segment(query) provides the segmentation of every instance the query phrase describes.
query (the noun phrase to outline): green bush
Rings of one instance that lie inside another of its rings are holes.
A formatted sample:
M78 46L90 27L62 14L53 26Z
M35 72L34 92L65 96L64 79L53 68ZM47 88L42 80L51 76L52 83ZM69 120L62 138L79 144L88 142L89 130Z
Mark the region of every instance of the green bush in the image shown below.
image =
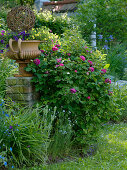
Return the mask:
M46 163L47 159L47 149L49 145L50 142L49 137L51 132L52 126L52 121L54 120L55 112L50 111L50 116L48 115L49 111L48 107L43 108L38 105L37 104L35 108L27 108L21 107L17 105L13 102L11 103L6 101L6 104L2 101L0 105L0 158L0 162L1 162L0 166L4 165L8 167L12 165L18 167L20 167L24 165L29 166L31 166L38 163Z
M76 16L73 18L77 19L78 25L79 23L79 28L81 31L85 39L90 40L90 38L91 32L96 30L97 35L103 35L104 40L108 38L110 35L114 35L113 36L116 41L126 41L127 35L127 30L126 23L127 19L126 4L125 0L115 0L111 1L103 0L90 0L92 1L86 0L78 6L78 8ZM96 28L94 28L94 23L96 23Z
M62 14L59 16L56 15L51 13L51 12L46 10L46 11L39 13L36 14L36 19L35 28L39 28L40 27L45 26L51 30L49 31L55 34L60 35L64 33L64 32L67 28L71 28L71 20L68 16L67 18L67 14Z
M127 54L125 53L126 47L126 45L124 44L118 44L108 50L107 57L107 63L111 64L110 65L109 70L110 68L110 74L115 77L119 79L123 79L122 78L124 74L124 70L127 65Z
M66 42L69 43L70 41L70 48L75 49L68 53L69 46L67 49L60 49L60 45L56 43L54 43L51 51L46 51L41 54L40 58L34 60L34 62L28 66L27 71L32 71L34 74L33 82L37 91L39 91L41 95L41 99L44 104L48 104L52 106L56 106L60 111L65 110L71 122L72 128L75 132L75 139L81 143L87 143L89 138L92 137L95 132L100 126L102 122L110 120L111 117L117 117L117 113L112 115L108 114L108 110L110 106L110 97L111 99L110 86L111 80L107 77L106 70L107 66L105 60L105 55L97 50L93 51L87 46L85 46L84 40L80 38L77 39L78 41L79 48L77 48L77 42L73 41L74 37L71 36L72 42L70 39ZM62 48L62 43L61 47Z

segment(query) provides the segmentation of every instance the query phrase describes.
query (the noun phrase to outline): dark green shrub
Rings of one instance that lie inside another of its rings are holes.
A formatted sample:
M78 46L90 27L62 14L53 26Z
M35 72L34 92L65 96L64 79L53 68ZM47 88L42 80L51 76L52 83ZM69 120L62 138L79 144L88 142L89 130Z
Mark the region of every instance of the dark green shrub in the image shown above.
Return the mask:
M102 35L103 35L104 40L106 37L106 39L111 35L113 35L114 39L118 41L126 41L127 35L127 28L126 24L127 19L126 2L125 0L115 0L111 1L103 0L94 0L88 1L90 0L86 0L78 6L77 15L74 17L76 18L79 25L79 29L80 29L85 39L90 40L90 38L91 32L96 30L97 36L101 34ZM96 27L94 30L94 23L96 23Z
M77 43L73 42L74 37L72 36L68 41L63 44L67 44L70 42L70 48L68 44L67 52L66 53L66 49L61 49L59 44L54 43L51 51L46 51L42 53L39 59L35 59L34 62L25 70L34 72L35 77L33 78L33 82L37 91L39 91L41 95L41 99L44 104L48 104L52 106L56 106L60 111L65 110L65 114L68 114L72 127L75 132L75 140L81 143L87 143L89 138L91 138L95 132L100 126L101 123L110 120L113 116L114 120L117 116L117 112L111 115L108 111L110 107L110 97L111 99L110 86L111 80L109 80L106 73L106 69L105 54L103 55L99 50L93 51L85 45L85 41L79 37L78 42L79 48L77 48ZM74 50L68 51L69 48L76 49ZM59 114L56 116L59 117Z

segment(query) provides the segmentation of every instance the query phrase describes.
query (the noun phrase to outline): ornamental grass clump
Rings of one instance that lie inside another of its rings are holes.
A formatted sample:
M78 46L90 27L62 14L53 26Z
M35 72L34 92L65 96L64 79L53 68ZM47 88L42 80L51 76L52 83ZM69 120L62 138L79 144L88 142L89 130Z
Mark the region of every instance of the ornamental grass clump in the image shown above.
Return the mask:
M82 143L86 143L95 133L102 123L111 119L112 116L113 118L118 117L116 113L112 115L110 113L110 101L113 95L109 95L110 84L111 82L107 74L108 65L106 63L105 58L105 54L102 54L99 50L94 51L89 47L85 43L83 39L80 39L78 46L80 46L79 51L76 46L77 42L73 41L75 37L72 36L72 42L70 42L70 47L68 44L67 52L65 47L68 43L67 41L62 43L60 47L56 51L52 50L43 52L40 57L40 64L36 65L34 62L28 66L27 71L32 71L34 74L33 82L34 82L36 90L40 92L41 96L41 100L43 104L48 104L54 107L55 106L59 109L64 109L68 117L71 122L73 129L75 133L74 140ZM71 49L71 44L75 50L69 53L69 49ZM52 45L55 46L55 43Z
M44 164L47 160L47 149L49 145L50 141L49 138L52 127L52 122L54 118L55 110L50 121L47 120L49 120L48 115L49 110L48 107L43 108L38 105L37 104L35 108L29 108L21 107L13 102L11 103L6 101L6 105L3 100L0 105L0 168L4 166L8 168L12 167L10 166L21 167L25 165L27 166L31 166L37 163L42 163Z

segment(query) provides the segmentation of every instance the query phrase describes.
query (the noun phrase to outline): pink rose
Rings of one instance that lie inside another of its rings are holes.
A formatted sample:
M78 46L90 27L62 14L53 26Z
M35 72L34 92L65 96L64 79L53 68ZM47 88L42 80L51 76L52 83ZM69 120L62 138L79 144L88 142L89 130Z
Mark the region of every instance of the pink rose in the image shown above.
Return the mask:
M41 64L40 63L40 60L38 59L34 59L34 63L37 65Z
M105 83L107 83L111 84L111 80L109 79L105 79Z
M77 72L77 70L74 71Z
M84 56L80 56L80 58L84 61L85 61L85 57Z
M58 44L56 44L55 47L60 47L60 45Z
M43 53L44 53L44 50L39 50Z
M107 72L107 70L105 69L100 70L103 72L102 74Z
M89 71L94 72L94 68L93 67L89 67Z
M71 89L70 90L71 93L76 93L77 91L77 90L73 88Z
M89 72L85 73L88 75L89 75Z
M56 59L58 63L61 62L61 57L60 59Z
M64 64L62 63L60 63L59 66L64 66Z
M88 96L87 99L90 99L92 97Z
M60 66L58 65L56 65L56 68Z
M58 49L58 48L54 46L55 47L52 47L53 52L54 51L57 51Z
M92 66L93 65L92 61L88 60L89 64Z
M71 56L71 54L69 53L66 54L69 56Z

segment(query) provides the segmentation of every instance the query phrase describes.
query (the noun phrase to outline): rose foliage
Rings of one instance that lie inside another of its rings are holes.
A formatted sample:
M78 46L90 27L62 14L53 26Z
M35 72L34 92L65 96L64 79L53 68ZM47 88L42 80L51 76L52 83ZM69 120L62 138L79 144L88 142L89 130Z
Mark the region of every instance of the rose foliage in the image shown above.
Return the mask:
M75 52L71 51L70 53L63 48L62 49L62 44L53 43L52 49L48 51L42 50L41 56L33 61L26 69L28 71L32 71L34 74L33 82L37 91L39 91L41 95L41 100L43 104L47 104L51 106L56 106L58 110L60 109L65 111L65 115L68 115L68 119L69 119L74 131L76 141L80 141L81 143L85 143L89 137L91 137L100 126L102 123L111 119L115 119L117 116L116 112L113 114L111 114L112 103L111 101L112 97L112 93L110 93L110 87L111 81L107 74L106 64L105 59L105 54L101 54L99 50L93 51L90 47L86 46L85 41L82 40L84 44L81 50ZM59 118L59 113L57 113L57 118ZM39 61L40 60L37 65L35 61Z

